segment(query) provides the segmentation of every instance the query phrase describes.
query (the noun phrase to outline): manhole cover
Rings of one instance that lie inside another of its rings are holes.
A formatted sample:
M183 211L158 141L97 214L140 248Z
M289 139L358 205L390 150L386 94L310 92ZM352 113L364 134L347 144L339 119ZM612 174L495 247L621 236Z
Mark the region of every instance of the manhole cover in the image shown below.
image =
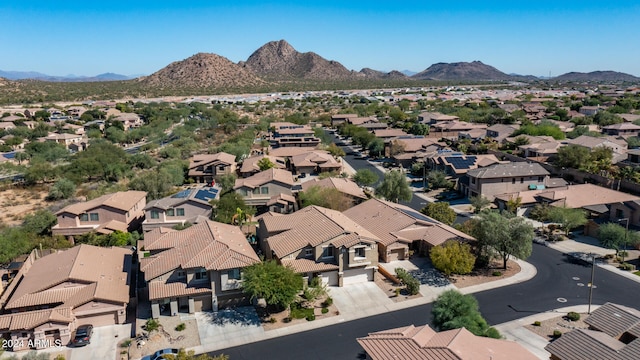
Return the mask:
M566 303L567 301L567 299L563 298L557 298L557 301L561 303Z

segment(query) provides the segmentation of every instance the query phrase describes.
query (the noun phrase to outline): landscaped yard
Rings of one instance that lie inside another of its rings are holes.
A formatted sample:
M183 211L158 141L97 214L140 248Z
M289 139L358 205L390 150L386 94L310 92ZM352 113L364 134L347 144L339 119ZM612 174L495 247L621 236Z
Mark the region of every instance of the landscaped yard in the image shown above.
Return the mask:
M525 325L525 328L538 335L550 341L557 337L554 332L563 334L574 329L587 329L588 325L584 321L588 316L588 314L580 314L580 319L576 321L572 321L565 315Z

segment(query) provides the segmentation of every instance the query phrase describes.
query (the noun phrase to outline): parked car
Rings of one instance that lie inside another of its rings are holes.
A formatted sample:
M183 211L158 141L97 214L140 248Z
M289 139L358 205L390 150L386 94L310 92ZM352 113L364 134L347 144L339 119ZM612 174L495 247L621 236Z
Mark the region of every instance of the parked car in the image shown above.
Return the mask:
M177 355L179 351L178 349L168 348L167 348L155 352L154 354L145 356L140 360L158 360L165 359L164 355Z
M75 335L72 341L73 346L84 346L90 344L91 338L93 331L93 325L82 325L77 328Z

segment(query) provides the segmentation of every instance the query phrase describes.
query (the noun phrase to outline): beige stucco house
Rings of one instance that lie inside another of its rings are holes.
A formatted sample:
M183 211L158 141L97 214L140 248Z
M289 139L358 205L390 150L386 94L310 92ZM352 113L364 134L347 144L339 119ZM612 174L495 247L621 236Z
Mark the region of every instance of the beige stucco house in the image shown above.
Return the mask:
M271 168L260 172L249 177L237 179L234 186L234 191L238 193L244 200L247 205L256 206L265 206L274 195L283 194L292 196L294 183L293 176L290 171L275 168Z
M219 193L219 189L211 187L199 187L186 189L167 197L161 199L150 201L144 208L145 214L145 218L142 224L142 230L146 232L159 227L173 227L177 225L184 225L188 222L193 224L210 218L212 210L210 201L217 198Z
M188 171L188 177L193 179L197 183L210 183L217 177L229 174L235 174L237 167L234 155L222 152L214 154L198 154L193 156L190 160Z

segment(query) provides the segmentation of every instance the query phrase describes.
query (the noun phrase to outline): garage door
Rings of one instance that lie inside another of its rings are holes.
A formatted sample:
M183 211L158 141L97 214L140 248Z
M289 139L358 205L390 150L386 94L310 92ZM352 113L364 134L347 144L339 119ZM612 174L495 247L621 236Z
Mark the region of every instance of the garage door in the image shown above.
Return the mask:
M373 279L373 268L369 269L359 269L346 271L344 272L343 285L344 286L351 284L362 283L374 280Z
M197 312L204 311L208 311L212 310L212 298L209 296L205 296L207 297L194 298L194 310Z
M404 249L393 249L392 251L391 249L387 257L387 262L399 260L404 260Z
M85 325L86 324L90 324L96 327L103 326L112 325L116 324L117 314L116 312L109 312L111 313L99 314L88 316L77 317L77 326Z
M321 273L321 279L323 284L330 286L337 286L338 284L338 273L337 271L333 271L331 272L327 272Z

